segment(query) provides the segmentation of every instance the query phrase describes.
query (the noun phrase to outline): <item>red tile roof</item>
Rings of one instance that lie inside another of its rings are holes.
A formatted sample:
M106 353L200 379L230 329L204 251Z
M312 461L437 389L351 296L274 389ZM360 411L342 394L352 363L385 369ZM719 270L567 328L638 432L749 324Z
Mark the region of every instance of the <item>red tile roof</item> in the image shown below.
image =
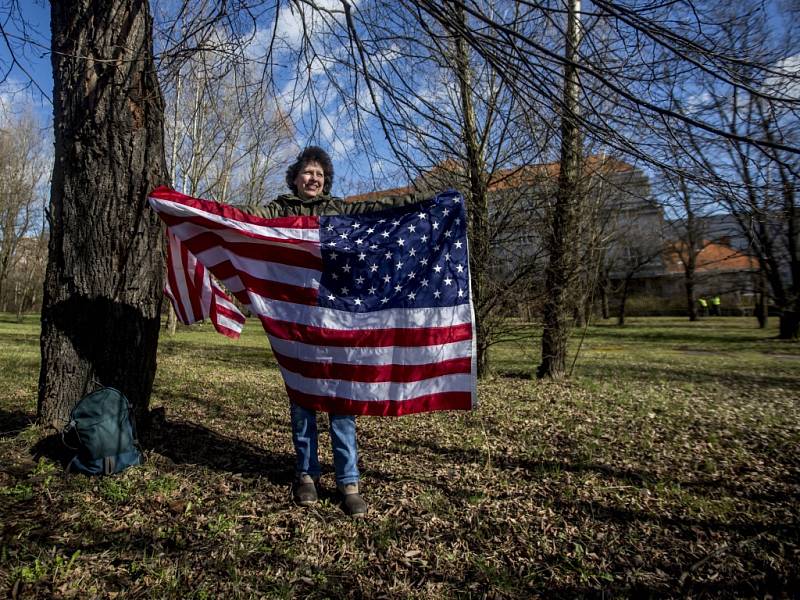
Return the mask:
M749 270L758 268L756 258L743 253L729 246L723 244L704 241L704 246L697 256L696 261L696 272ZM686 244L682 242L673 242L668 248L665 254L665 262L667 271L671 273L683 272L684 268L681 255L685 253Z
M552 180L557 178L560 170L560 162L553 162L544 164L523 166L518 168L504 169L494 172L489 183L489 191L499 191L517 188L538 183L544 179ZM586 158L583 170L590 174L601 172L605 174L610 174L632 172L635 168L627 163L604 155L593 155ZM346 197L346 201L355 202L375 200L388 196L410 193L414 191L414 185L370 192ZM434 180L438 178L446 179L450 174L462 171L461 167L453 160L446 160L421 175L418 180Z
M348 196L344 199L348 202L357 202L378 200L379 199L388 196L412 193L414 190L413 186L407 186L403 187L400 187Z

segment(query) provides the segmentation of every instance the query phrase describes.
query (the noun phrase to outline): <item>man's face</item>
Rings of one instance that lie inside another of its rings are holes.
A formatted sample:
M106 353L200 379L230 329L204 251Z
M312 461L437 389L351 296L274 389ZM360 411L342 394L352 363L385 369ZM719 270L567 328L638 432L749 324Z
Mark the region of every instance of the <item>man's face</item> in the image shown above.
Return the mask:
M301 169L295 178L294 183L297 189L297 195L303 199L312 199L322 194L325 181L325 175L322 167L317 161L312 161L305 164Z

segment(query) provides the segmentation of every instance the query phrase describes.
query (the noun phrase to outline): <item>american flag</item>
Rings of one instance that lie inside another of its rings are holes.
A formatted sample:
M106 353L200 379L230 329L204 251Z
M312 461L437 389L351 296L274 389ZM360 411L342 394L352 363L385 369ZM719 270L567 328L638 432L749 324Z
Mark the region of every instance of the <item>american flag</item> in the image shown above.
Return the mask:
M456 192L446 192L420 203L362 215L298 216L264 219L216 202L193 198L163 187L151 192L150 203L168 226L168 293L182 322L189 323L208 318L221 333L237 338L245 320L209 272L260 320L267 334L291 400L308 408L343 414L395 416L428 411L473 408L476 404L474 319L470 293L465 214L462 197Z

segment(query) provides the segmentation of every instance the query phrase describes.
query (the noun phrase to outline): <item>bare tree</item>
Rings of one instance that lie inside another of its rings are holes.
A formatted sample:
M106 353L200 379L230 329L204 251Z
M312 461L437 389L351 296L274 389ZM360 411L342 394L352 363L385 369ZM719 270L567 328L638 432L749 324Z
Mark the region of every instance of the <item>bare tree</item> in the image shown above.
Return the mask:
M696 321L698 316L696 291L698 258L709 242L708 228L703 218L709 205L713 207L717 204L706 197L702 189L695 185L682 174L664 170L661 174L661 183L662 201L671 212L672 218L669 222L669 236L673 241L670 248L675 252L683 270L687 311L690 321Z
M796 182L800 168L800 157L795 149L800 140L800 124L796 112L796 97L798 69L796 56L785 58L785 50L800 43L791 25L780 36L766 16L747 21L731 6L720 10L725 17L722 35L727 44L742 55L754 56L771 67L767 71L749 62L742 63L734 72L739 85L706 74L695 82L701 95L689 110L726 130L728 136L721 138L688 131L685 136L688 147L712 185L717 200L736 219L740 231L757 257L775 303L781 312L779 337L787 339L797 338L800 333L800 236ZM770 145L755 146L747 141L759 137Z
M17 117L4 115L0 127L0 299L7 308L8 292L5 288L10 274L19 258L19 248L24 239L33 233L34 228L39 225L41 216L40 185L46 178L49 166L41 133L43 128L30 113Z
M561 155L556 196L552 211L550 235L547 244L549 259L545 277L547 296L543 311L542 360L537 370L537 377L563 378L566 374L567 343L572 319L574 284L577 267L577 255L574 251L575 233L580 211L579 203L583 196L578 184L581 179L582 153L582 138L578 121L580 113L578 72L576 63L580 41L580 0L568 0L568 22L565 40L565 68L561 123Z
M166 124L167 145L171 148L169 164L174 186L191 195L210 197L223 202L230 199L251 204L265 203L274 195L283 173L283 164L287 149L295 149L292 140L293 128L274 100L269 103L251 66L232 59L211 48L198 53L181 65L181 70L176 73L163 73L165 84L171 88L167 96L168 110Z
M663 239L659 236L654 237L651 227L636 227L635 223L629 221L626 226L624 232L620 230L621 235L613 244L608 257L612 279L619 281L617 323L621 326L625 324L627 301L629 297L631 283L635 277L658 260L665 250Z
M794 230L797 141L786 132L785 121L797 118L796 70L781 69L775 56L743 50L727 32L728 23L746 23L755 13L767 14L765 6L749 7L733 18L703 19L705 3L688 0L644 6L597 0L586 13L583 41L572 53L562 51L565 28L565 5L559 0L540 3L410 0L397 3L299 0L283 3L236 0L232 2L169 3L176 10L160 19L162 68L174 69L208 47L240 57L248 43L262 35L261 54L245 56L261 68L262 84L285 100L284 114L309 138L328 138L344 152L357 146L371 160L359 163L374 181L401 173L410 182L431 167L431 151L452 150L447 156L465 158L470 154L461 129L431 126L451 123L454 112L443 107L456 95L418 88L415 73L439 60L451 68L457 64L443 50L465 45L477 70L497 77L518 121L484 118L483 123L504 123L493 132L506 138L525 129L517 124L525 119L536 122L528 131L543 129L553 133L554 115L564 115L571 126L561 140L563 148L574 148L576 139L600 141L610 150L677 172L684 169L668 162L662 148L679 133L724 144L735 151L731 159L743 156L764 175L762 159L775 164L774 179L784 182L767 197L782 198ZM713 112L679 110L673 103L670 86L677 70L683 75L682 99L691 97L704 77L729 88L734 98L752 97L752 115L766 115L756 127L733 127ZM561 373L567 319L569 299L558 276L552 280L557 298L547 310L545 335L554 337L543 357L541 373ZM561 157L560 200L580 197L573 168L581 163L573 151ZM220 162L219 174L229 171L235 145L228 139L213 149ZM479 117L491 113L491 104L480 101L487 89L474 84L473 107ZM511 151L491 162L502 167L535 163L533 155L517 161ZM573 232L561 222L551 233L552 249L565 248L563 237ZM715 175L716 188L735 198L748 187L725 188L728 178ZM487 173L495 172L487 158L498 145L490 135L483 154ZM68 56L88 56L78 42L58 49ZM415 40L423 40L426 53L398 52L396 48L416 50ZM797 287L782 285L790 308ZM562 94L574 74L578 94ZM297 20L294 31L281 29L288 15ZM797 243L790 234L787 252L796 257ZM220 189L229 190L228 178L214 177ZM769 279L776 299L781 288L772 274ZM763 249L763 264L777 263ZM132 6L139 14L142 5L126 3L123 12ZM179 17L191 11L190 27ZM764 83L778 76L781 87ZM562 262L574 264L575 258L567 255ZM204 157L196 156L191 173ZM551 262L563 260L551 251ZM103 64L92 58L95 71Z

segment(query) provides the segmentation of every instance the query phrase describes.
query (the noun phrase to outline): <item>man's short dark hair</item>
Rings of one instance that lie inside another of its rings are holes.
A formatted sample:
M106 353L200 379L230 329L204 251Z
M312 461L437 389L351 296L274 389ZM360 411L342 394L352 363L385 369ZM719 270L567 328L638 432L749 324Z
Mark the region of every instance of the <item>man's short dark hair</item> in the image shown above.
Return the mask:
M334 170L332 162L327 152L318 146L309 146L302 151L297 157L296 161L287 168L286 175L286 183L295 195L299 192L294 182L297 176L309 162L316 162L320 164L324 172L324 176L323 194L328 195L332 187L334 175Z

